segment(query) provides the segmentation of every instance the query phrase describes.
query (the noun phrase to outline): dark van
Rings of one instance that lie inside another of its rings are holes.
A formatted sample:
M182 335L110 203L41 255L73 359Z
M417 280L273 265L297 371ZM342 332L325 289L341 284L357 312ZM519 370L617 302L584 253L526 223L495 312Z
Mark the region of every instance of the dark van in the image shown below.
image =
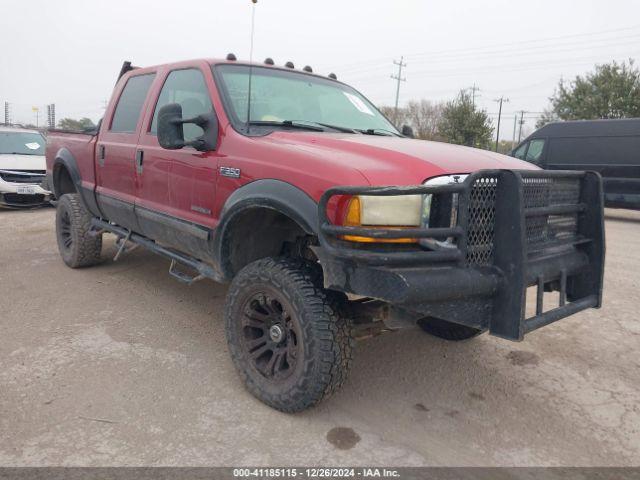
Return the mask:
M590 170L597 171L604 177L605 207L618 208L640 209L640 118L628 119L570 121L547 124L528 137L510 154L514 157L528 161L548 170Z

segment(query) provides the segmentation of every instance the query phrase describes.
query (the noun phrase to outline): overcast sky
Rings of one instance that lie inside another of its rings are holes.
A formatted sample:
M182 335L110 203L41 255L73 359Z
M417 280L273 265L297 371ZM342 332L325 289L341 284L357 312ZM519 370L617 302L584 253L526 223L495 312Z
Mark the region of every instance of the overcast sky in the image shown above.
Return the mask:
M309 64L319 73L335 72L340 79L354 86L379 105L393 105L395 95L393 60L403 55L407 64L400 94L400 104L412 99L446 100L475 83L479 89L477 102L495 118L498 109L494 99L504 94L511 101L504 106L503 138L512 138L514 112L526 109L530 127L560 78L570 79L593 68L593 64L640 57L640 0L535 0L529 1L481 0L260 0L256 7L255 60L273 57L279 65L291 60L299 67ZM88 116L95 121L100 118L123 60L128 59L141 66L199 57L222 57L233 51L241 60L249 57L251 13L251 0L3 0L0 9L1 54L0 59L0 102L11 102L13 122L36 123L32 106L39 106L41 125L46 114L45 104L56 102L58 118Z

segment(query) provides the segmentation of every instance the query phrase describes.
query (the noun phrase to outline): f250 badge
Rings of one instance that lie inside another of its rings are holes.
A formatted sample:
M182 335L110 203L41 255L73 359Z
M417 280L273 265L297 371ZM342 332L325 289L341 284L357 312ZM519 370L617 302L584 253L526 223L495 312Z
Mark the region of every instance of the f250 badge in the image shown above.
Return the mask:
M220 168L220 174L227 177L234 178L240 178L241 170L237 168L222 166Z

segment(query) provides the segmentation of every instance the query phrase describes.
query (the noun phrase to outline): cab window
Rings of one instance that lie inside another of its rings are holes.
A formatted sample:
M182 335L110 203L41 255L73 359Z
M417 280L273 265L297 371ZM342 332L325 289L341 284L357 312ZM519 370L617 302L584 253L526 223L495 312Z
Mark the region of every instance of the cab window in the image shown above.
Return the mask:
M529 142L529 147L526 153L525 160L534 163L539 163L544 147L545 141L542 139L536 139Z
M528 143L524 143L515 151L514 156L519 159L524 160Z
M149 89L155 77L155 74L147 74L130 77L127 82L118 101L113 117L110 130L115 133L135 133L142 108L144 104Z
M206 85L204 77L201 71L197 69L185 69L172 71L168 76L159 95L150 129L150 134L157 135L157 125L159 110L165 105L172 103L177 103L181 105L182 109L182 114L185 119L212 112L213 110L209 92ZM184 124L184 137L185 141L192 141L203 133L202 129L196 125L192 124Z

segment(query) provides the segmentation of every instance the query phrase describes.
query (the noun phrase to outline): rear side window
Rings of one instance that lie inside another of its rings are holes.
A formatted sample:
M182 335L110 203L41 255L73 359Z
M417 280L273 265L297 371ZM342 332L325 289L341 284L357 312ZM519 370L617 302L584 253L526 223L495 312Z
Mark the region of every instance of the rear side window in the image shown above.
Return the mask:
M112 121L110 130L113 132L126 133L135 133L138 121L149 89L155 77L155 73L130 77L118 101Z
M169 74L161 91L156 105L150 131L153 135L157 135L157 125L159 110L165 105L172 103L177 103L181 105L183 118L190 118L213 111L210 95L205 82L204 77L201 71L197 69L185 69L173 71ZM202 129L196 125L190 124L184 124L184 137L185 141L190 141L203 134Z
M528 151L527 149L525 160L531 162L535 163L539 163L543 151L545 140L541 139L530 140Z

